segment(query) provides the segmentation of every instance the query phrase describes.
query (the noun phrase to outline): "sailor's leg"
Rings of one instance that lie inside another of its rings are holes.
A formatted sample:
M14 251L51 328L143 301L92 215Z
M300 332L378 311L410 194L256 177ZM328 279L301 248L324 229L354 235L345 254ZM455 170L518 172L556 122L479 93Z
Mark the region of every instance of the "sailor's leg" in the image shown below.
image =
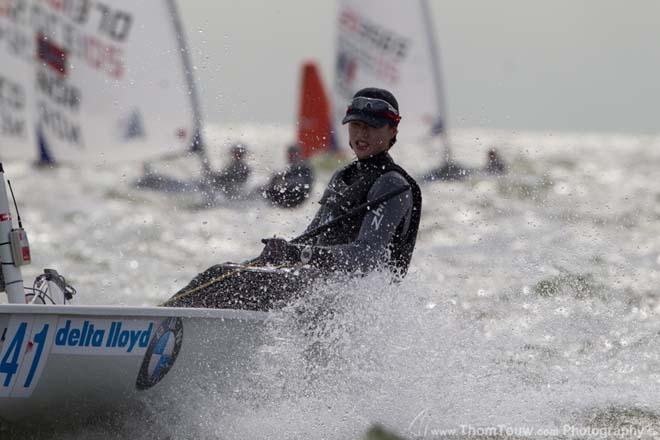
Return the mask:
M204 301L199 301L209 292L218 288L216 284L223 280L223 278L228 276L228 272L235 269L236 266L229 264L219 264L211 267L199 274L187 285L172 296L165 305L173 307L206 307L203 304Z
M292 271L281 269L252 267L238 264L226 263L213 266L195 277L189 284L174 295L165 305L173 307L196 307L219 308L265 311L282 306L302 292L313 280L305 270Z

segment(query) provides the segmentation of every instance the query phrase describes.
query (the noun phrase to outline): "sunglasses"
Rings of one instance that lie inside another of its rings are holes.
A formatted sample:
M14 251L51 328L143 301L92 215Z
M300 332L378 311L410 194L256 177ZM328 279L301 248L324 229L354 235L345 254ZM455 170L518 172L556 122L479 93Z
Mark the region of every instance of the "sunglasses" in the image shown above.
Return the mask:
M401 119L398 110L385 100L375 98L361 97L357 97L352 100L347 109L347 114L364 113L376 116L382 116L397 124Z

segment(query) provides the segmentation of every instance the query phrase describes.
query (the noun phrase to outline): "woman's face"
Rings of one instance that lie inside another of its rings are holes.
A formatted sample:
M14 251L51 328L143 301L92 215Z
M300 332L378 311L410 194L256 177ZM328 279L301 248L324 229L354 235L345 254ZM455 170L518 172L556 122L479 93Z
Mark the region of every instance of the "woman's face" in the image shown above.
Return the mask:
M377 128L360 121L353 121L348 124L349 136L349 144L359 160L365 159L372 157L389 149L391 140L397 135L397 128L387 124L382 127Z

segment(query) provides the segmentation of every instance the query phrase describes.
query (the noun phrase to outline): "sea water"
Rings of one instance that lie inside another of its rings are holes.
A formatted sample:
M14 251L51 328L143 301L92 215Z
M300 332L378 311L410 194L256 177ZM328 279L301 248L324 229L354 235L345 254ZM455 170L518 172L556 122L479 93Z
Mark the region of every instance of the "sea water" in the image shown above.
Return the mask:
M342 284L321 285L314 294L270 315L264 345L253 353L253 368L231 392L217 390L201 370L187 393L162 401L145 400L142 415L102 419L54 434L61 438L321 438L334 439L359 438L375 423L409 438L619 438L660 436L660 258L660 138L609 134L515 133L463 129L452 136L456 159L469 167L483 166L488 148L496 147L508 163L509 174L498 177L476 177L463 182L435 182L423 185L423 211L417 245L408 278L396 286L377 274ZM247 260L261 252L260 238L276 235L291 238L302 231L316 210L316 201L331 175L329 170L319 172L311 200L299 209L282 210L251 201L238 201L198 210L196 194L167 195L137 190L131 185L141 172L141 165L114 159L91 165L67 165L51 170L36 170L24 161L4 160L5 170L14 187L31 244L33 263L23 274L30 280L44 267L57 269L77 289L76 304L158 305L200 271L218 262ZM256 186L284 164L289 127L251 126L209 128L210 158L219 168L230 141L240 139L249 144L254 174L248 184ZM397 143L391 155L415 176L440 161L439 148L412 141ZM172 164L159 170L183 177L193 177L195 165Z

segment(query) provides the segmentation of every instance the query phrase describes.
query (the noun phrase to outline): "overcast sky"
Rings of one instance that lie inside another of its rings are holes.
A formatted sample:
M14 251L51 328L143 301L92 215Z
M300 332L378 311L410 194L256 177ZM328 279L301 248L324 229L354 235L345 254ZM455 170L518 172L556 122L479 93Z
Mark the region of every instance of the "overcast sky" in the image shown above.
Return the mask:
M478 127L554 131L608 131L634 133L654 133L658 131L660 116L660 2L653 0L430 0L442 62L450 127ZM335 5L332 0L180 0L179 4L187 31L202 95L203 110L207 121L228 122L252 121L291 124L295 123L300 63L308 58L319 61L326 84L330 86L333 74Z

